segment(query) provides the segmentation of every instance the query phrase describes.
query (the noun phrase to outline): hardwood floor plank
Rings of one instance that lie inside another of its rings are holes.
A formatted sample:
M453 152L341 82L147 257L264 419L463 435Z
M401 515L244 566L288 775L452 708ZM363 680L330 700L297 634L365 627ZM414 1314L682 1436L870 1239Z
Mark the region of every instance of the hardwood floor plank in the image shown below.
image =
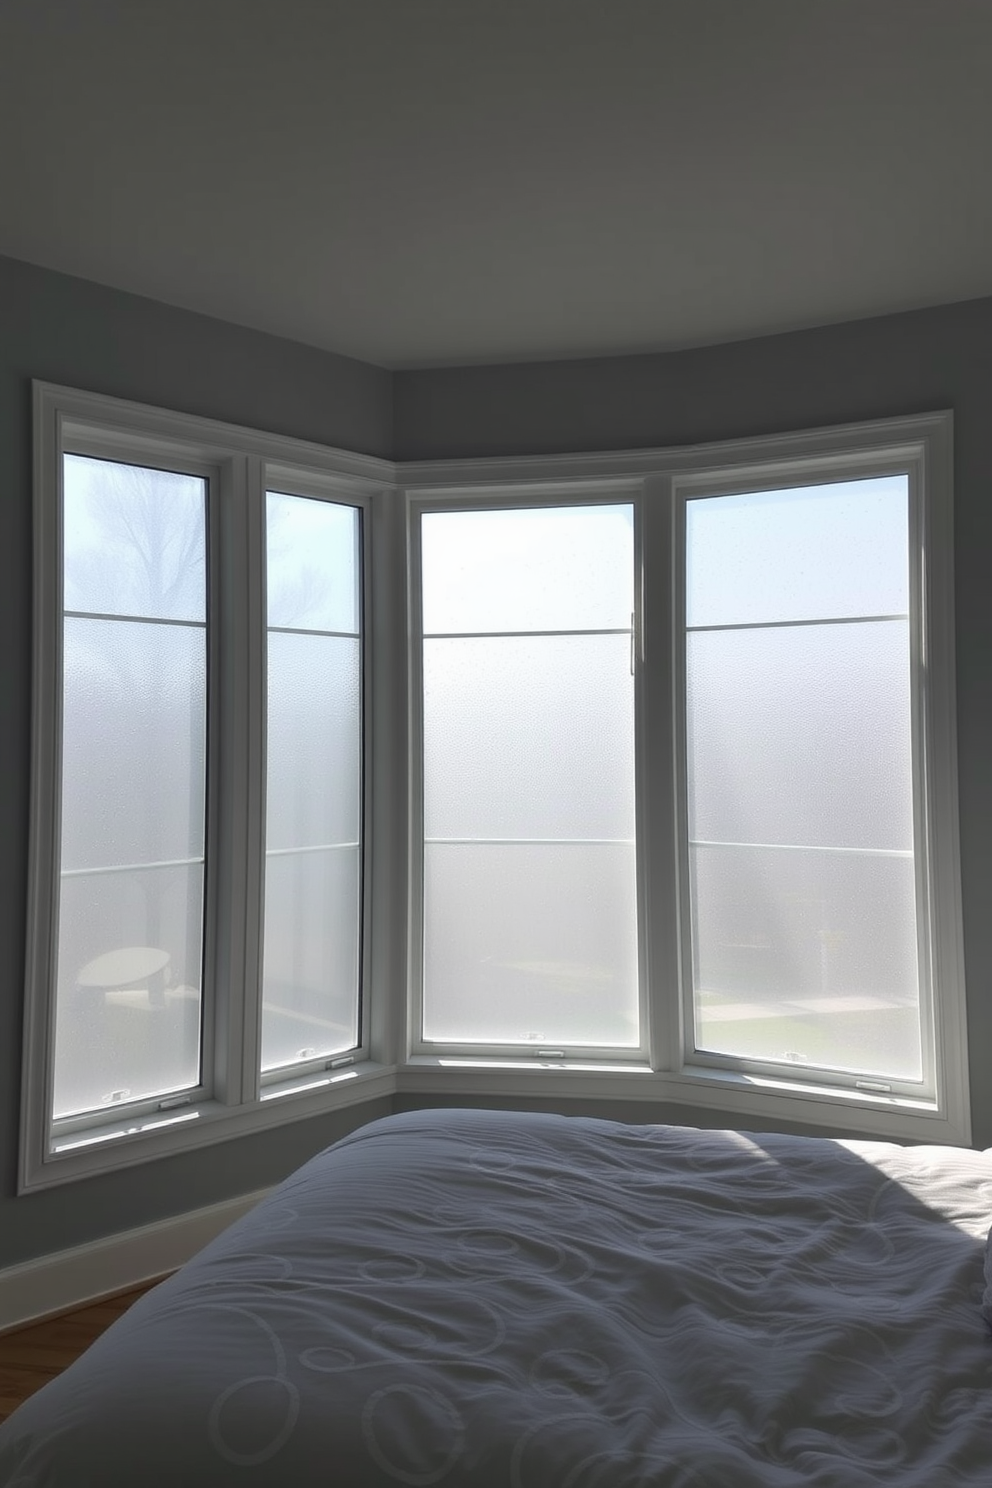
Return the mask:
M137 1300L153 1288L162 1278L69 1312L0 1335L0 1421L4 1420L21 1403L65 1369L77 1358L119 1317Z
M0 1350L0 1369L46 1369L54 1373L59 1372L81 1352L86 1349L97 1335L86 1332L76 1332L60 1340L40 1341L24 1339L10 1356Z

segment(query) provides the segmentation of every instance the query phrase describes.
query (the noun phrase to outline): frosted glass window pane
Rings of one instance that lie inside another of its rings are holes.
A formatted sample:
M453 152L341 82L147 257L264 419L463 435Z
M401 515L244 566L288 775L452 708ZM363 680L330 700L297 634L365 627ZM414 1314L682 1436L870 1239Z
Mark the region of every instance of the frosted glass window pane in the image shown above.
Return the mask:
M360 1040L359 1013L361 898L362 708L362 650L358 631L361 608L360 515L356 509L287 494L267 494L267 591L268 595L266 847L261 1068L263 1072L353 1048Z
M358 848L337 848L266 856L265 941L262 1029L262 1070L266 1070L353 1048L359 1040L357 987L359 978L360 856Z
M266 506L268 570L267 579L268 623L273 626L356 634L359 629L359 512L354 508L318 500L269 492Z
M913 842L909 635L907 621L878 622L690 633L687 638L687 687L689 834L695 840L910 849Z
M637 1046L638 1026L635 901L635 858L633 845L428 845L425 850L425 965L424 1032L427 1039L485 1043Z
M66 608L94 617L66 616L63 623L62 759L54 1095L55 1117L195 1087L199 1083L206 716L205 537L206 483L203 478L68 455L64 459L64 595Z
M425 832L432 837L600 837L634 839L632 684L629 635L427 639L424 648Z
M268 638L267 846L276 849L358 841L359 833L361 769L361 657L359 640L332 636L274 632Z
M687 624L697 626L906 613L909 609L908 479L899 475L795 489L693 499L687 502Z
M423 1029L426 1039L450 1042L636 1046L639 1040L634 832L634 699L630 663L630 628L633 603L633 508L620 506L478 510L432 513L423 516L425 920Z
M919 989L917 976L914 864L909 856L699 846L690 852L697 1046L720 1053L908 1079L920 1079Z
M202 864L166 868L66 875L61 879L53 1109L55 1118L198 1086L200 1079L200 1028Z
M206 667L205 629L198 626L175 626L127 621L67 618L64 625L62 868L66 870L200 858L203 852Z
M629 628L633 608L632 507L621 504L576 508L509 509L427 513L422 517L423 625L425 633Z
M205 522L206 482L200 477L67 454L64 458L64 604L68 610L203 622L205 615Z

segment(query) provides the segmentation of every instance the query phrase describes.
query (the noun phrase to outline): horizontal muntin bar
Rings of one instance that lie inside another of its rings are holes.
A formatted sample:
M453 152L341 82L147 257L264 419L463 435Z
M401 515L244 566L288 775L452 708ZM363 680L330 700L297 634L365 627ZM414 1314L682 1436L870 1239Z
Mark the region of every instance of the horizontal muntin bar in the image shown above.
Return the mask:
M127 614L64 610L63 614L64 618L120 622L147 625L159 625L202 629L206 629L206 620L197 620L135 615Z
M202 866L205 860L202 856L149 862L98 866L73 869L62 869L60 873L61 878L104 875L108 874L132 872L140 872L177 867L184 867L198 865Z
M635 846L634 838L617 839L595 838L491 838L476 837L470 838L424 837L424 845L449 845L482 846L499 845L596 846L600 845Z
M423 632L422 640L445 639L539 638L544 637L601 636L614 635L628 637L632 633L629 625L625 627L612 628L523 630L458 632Z
M267 625L268 634L287 634L361 640L361 633L357 631L343 631L291 626Z
M728 631L797 628L807 627L906 621L910 618L908 612L890 614L770 621L761 621L706 625L685 625L686 634L716 631Z
M203 856L141 863L133 863L61 870L61 878L91 876L131 872L140 872L184 866L202 865L205 861ZM350 841L265 850L267 857L309 854L340 849L357 849L362 845L356 841Z
M310 854L339 849L358 849L362 844L357 841L347 841L321 844L314 844L297 847L266 848L265 857L301 855Z
M809 844L768 843L720 841L689 838L689 847L708 847L788 851L793 852L809 852L844 855L859 855L902 858L912 860L914 853L913 849L901 849L836 846Z

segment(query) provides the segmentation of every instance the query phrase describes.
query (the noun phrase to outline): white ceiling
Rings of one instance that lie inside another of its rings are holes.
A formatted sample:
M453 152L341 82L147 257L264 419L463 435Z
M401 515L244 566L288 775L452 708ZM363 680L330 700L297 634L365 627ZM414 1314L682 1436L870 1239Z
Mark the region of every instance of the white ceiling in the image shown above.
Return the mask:
M0 252L379 364L395 368L670 349L992 294L992 0L0 0Z

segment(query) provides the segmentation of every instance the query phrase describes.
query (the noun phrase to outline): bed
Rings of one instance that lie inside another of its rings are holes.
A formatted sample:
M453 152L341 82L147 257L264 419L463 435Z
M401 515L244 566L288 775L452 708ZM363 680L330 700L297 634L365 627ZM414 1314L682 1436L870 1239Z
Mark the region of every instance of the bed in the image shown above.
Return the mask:
M949 1488L992 1485L992 1276L983 1257L992 1215L992 1152L615 1123L540 1114L426 1110L368 1124L316 1157L170 1279L139 1301L72 1368L19 1408L0 1431L2 1488L396 1488L396 1484L472 1488Z

